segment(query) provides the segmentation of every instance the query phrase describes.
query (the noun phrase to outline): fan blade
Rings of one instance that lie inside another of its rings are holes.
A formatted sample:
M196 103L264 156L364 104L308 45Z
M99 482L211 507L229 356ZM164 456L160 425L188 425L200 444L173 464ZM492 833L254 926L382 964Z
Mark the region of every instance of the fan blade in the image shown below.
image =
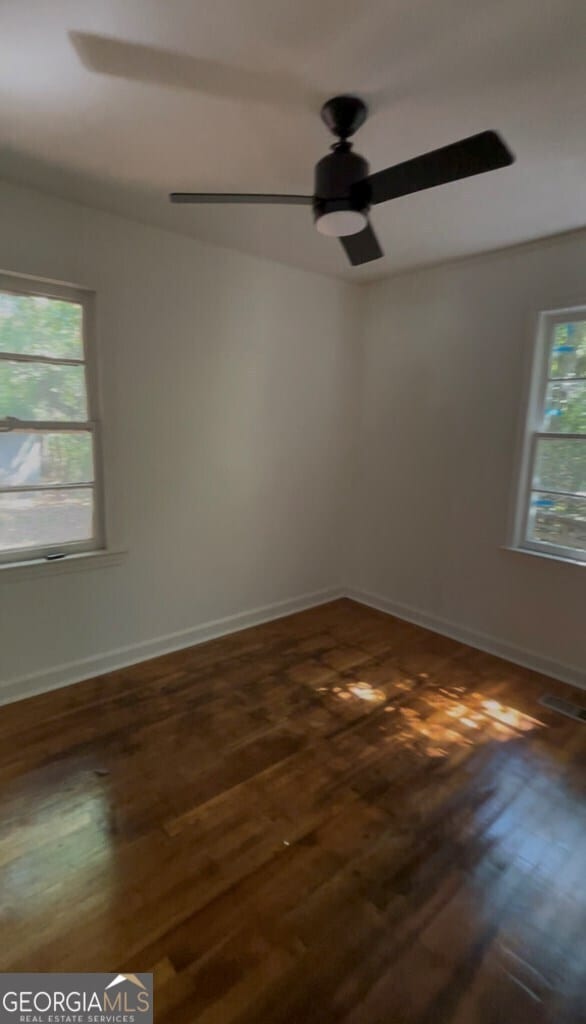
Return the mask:
M443 184L500 168L512 164L515 158L495 131L486 131L370 175L366 180L371 190L371 203L376 204Z
M292 195L247 194L213 193L189 193L178 192L169 194L170 202L178 204L266 204L293 205L310 205L312 201L312 196Z
M340 237L340 241L352 265L360 265L382 257L383 253L377 238L369 222L364 229L356 234Z

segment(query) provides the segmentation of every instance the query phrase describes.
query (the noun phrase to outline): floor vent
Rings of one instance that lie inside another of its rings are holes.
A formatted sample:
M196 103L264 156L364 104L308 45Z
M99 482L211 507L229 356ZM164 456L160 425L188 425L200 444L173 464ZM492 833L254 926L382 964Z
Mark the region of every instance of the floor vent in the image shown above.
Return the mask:
M547 694L540 698L539 703L544 706L576 720L586 722L586 708L580 706L568 700L553 695Z

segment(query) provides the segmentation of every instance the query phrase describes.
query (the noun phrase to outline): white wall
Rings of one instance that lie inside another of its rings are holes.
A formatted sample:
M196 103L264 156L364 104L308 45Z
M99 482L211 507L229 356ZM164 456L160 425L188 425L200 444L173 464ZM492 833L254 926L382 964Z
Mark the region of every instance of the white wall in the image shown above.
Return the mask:
M0 581L0 694L21 692L14 680L266 605L340 585L341 506L350 370L348 337L353 335L353 290L343 283L231 252L22 189L0 183L0 268L89 286L97 291L100 370L107 460L107 491L111 541L129 550L122 565L28 581ZM98 670L99 661L43 675L39 686ZM34 685L24 679L22 693Z
M374 595L379 604L523 660L558 670L560 665L570 666L568 678L586 677L586 568L503 550L508 541L507 529L518 435L537 310L586 302L586 234L581 234L410 274L370 286L362 300L362 370L354 493L353 536L348 555L347 577L354 590Z

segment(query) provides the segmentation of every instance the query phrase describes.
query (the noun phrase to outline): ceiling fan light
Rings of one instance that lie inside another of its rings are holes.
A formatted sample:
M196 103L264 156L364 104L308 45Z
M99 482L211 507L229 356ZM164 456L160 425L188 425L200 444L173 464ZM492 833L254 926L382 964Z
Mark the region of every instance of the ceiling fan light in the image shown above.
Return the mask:
M316 219L317 230L324 235L332 237L342 237L356 234L363 230L367 224L367 219L364 213L351 209L328 211Z

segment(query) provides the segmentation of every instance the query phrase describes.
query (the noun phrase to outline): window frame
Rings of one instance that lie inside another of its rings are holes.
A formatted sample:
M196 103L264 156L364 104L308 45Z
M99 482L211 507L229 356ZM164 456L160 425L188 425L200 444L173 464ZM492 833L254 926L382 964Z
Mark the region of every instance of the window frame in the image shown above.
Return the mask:
M533 469L535 462L537 443L542 438L553 438L561 441L576 439L586 441L586 433L558 432L543 430L543 422L547 387L549 383L548 370L554 330L557 324L586 321L586 305L573 305L568 307L544 310L538 314L537 329L534 333L534 340L528 392L524 417L521 450L516 483L516 499L513 523L512 547L517 550L560 560L577 565L586 565L586 551L532 539L528 536L531 510L531 494L536 490L533 486ZM585 377L575 377L576 382L585 381ZM551 490L546 493L557 493Z
M92 435L93 483L89 486L93 491L92 537L82 541L70 541L59 544L12 549L0 552L0 570L37 562L57 565L71 555L97 554L106 550L106 535L102 430L100 411L95 335L95 292L86 288L0 271L0 290L22 295L37 296L74 302L82 308L82 360L61 360L42 356L29 360L35 363L44 362L50 365L83 365L87 405L87 419L83 421L37 421L17 420L15 429L61 432L86 431ZM0 493L22 490L25 488L0 488ZM2 424L7 422L0 419L0 432L4 432ZM1 353L3 361L11 353ZM77 485L80 490L85 485Z

